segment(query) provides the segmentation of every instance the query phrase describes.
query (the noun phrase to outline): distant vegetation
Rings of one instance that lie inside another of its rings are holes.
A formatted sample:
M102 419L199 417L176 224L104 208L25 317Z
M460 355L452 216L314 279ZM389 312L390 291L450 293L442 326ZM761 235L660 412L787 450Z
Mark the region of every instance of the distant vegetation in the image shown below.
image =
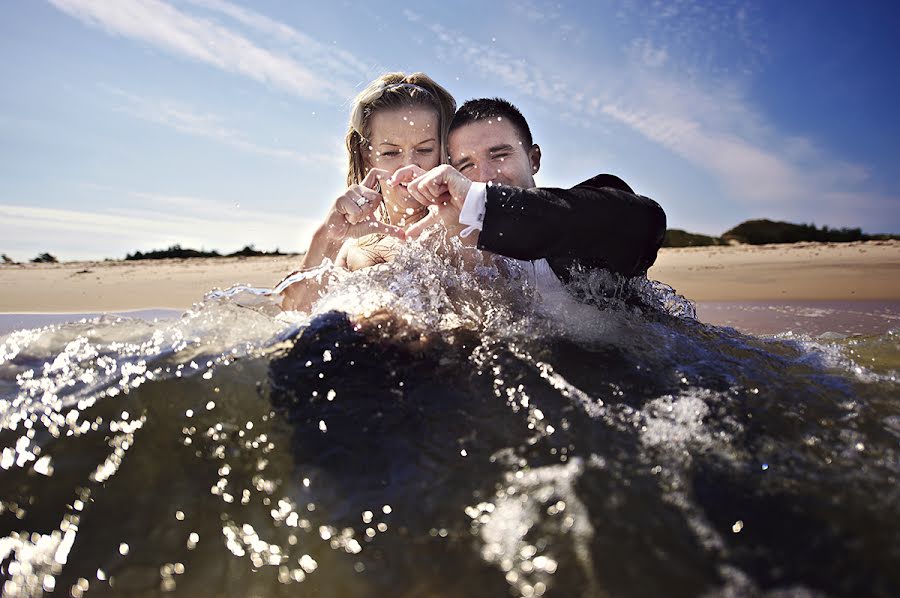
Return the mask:
M664 247L684 247L721 245L726 243L721 238L688 232L678 229L667 229L663 244Z
M812 224L796 224L762 219L747 221L727 231L720 238L690 233L677 229L668 229L663 243L663 247L682 247L723 245L738 243L755 245L804 242L844 242L874 240L900 239L900 235L866 235L858 228L847 228L833 229L826 226L819 228Z
M54 256L48 253L42 253L36 257L31 260L32 263L58 263L58 259Z
M277 248L270 252L256 250L253 245L249 245L236 252L227 255L227 257L245 257L268 256L279 256L290 255L282 252Z
M830 228L826 226L819 228L812 224L798 224L761 219L746 221L727 231L718 237L692 233L678 229L667 229L662 247L697 247L736 244L749 244L753 245L804 242L843 242L892 239L900 241L900 235L883 234L871 235L863 233L860 228ZM228 254L222 254L217 251L207 251L183 248L178 243L166 249L145 252L137 251L124 257L127 261L157 259L168 259L274 256L297 255L281 252L277 248L273 251L260 251L249 245L238 251ZM42 253L30 261L34 263L58 263L57 258L49 253ZM5 253L0 258L4 264L16 264Z
M847 242L868 240L868 236L862 233L861 228L851 228L831 229L826 226L820 229L812 224L797 224L764 220L751 220L738 225L722 235L723 239L754 245L765 244L792 243L805 241L834 242Z
M134 254L127 254L125 260L129 261L136 260L159 259L175 258L179 259L209 257L243 257L266 256L278 256L289 255L281 252L277 249L271 252L256 250L253 245L249 245L236 252L224 255L215 250L211 251L200 251L192 249L186 249L177 244L163 250L155 250L147 252L136 251Z

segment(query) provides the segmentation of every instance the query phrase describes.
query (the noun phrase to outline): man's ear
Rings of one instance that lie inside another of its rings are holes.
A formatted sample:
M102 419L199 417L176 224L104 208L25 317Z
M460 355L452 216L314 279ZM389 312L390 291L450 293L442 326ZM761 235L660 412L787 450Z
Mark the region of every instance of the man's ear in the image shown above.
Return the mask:
M529 159L531 166L531 174L534 175L539 171L541 159L541 150L538 144L534 144L531 148L528 153Z

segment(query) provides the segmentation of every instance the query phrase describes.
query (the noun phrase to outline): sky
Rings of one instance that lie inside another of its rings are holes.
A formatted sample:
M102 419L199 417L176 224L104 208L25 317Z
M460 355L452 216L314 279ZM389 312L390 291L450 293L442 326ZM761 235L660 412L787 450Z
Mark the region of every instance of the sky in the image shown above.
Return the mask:
M302 251L334 199L343 191L346 168L343 141L353 95L384 71L424 71L448 88L459 102L475 97L501 96L514 102L526 116L543 154L538 186L570 187L601 172L616 174L664 207L670 228L717 235L745 220L759 218L863 229L870 233L900 233L900 36L896 35L900 3L871 1L854 3L818 0L625 1L539 3L533 0L393 3L329 1L247 0L5 0L0 6L0 252L20 262L47 251L64 260L113 258L172 245L230 252L249 244L263 250Z

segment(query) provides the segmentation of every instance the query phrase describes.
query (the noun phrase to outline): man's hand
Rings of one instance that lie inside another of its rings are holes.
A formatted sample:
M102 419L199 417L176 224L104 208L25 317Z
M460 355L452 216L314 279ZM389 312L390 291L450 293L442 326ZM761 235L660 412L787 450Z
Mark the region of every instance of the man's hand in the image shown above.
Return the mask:
M434 204L441 206L450 202L457 211L461 209L472 182L450 165L443 164L423 173L417 166L413 165L399 169L388 181L389 185L401 184L405 186L412 197L426 206Z
M472 182L450 165L440 165L427 172L412 164L396 171L387 182L388 186L404 185L412 198L429 208L430 215L406 229L407 238L416 238L421 232L440 219L451 234L457 234L464 228L459 222L459 215Z

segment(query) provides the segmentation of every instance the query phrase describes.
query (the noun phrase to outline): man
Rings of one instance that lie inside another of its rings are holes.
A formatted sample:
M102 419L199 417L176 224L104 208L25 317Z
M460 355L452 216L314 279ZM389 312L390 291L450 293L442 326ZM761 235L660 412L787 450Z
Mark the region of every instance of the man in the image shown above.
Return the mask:
M533 141L526 121L517 108L503 99L478 99L468 101L460 107L450 125L449 144L451 164L439 166L426 173L413 166L398 170L387 184L395 186L403 184L414 198L424 204L437 206L441 217L450 230L470 239L479 248L521 260L546 260L553 273L564 282L569 282L571 267L603 268L626 277L642 276L654 262L666 229L665 213L652 199L637 195L620 178L610 175L599 175L570 189L536 188L533 176L540 168L541 150ZM415 235L434 220L429 219L408 229L408 234Z

